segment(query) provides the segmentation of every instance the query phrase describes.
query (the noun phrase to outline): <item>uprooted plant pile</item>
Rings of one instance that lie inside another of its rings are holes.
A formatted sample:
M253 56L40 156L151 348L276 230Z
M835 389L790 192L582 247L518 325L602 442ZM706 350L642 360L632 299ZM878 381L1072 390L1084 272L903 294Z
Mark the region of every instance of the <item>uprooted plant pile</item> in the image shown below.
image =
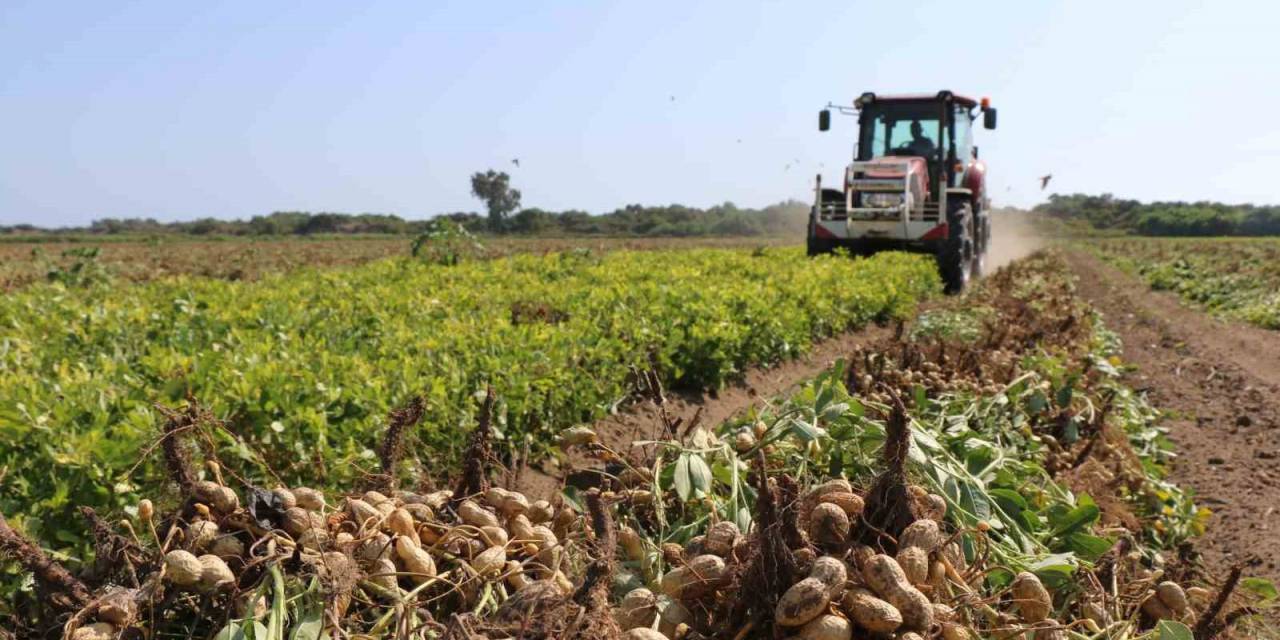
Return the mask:
M264 489L223 477L227 470L212 459L196 466L184 444L209 426L195 404L168 416L162 449L177 492L112 523L86 511L97 546L94 557L60 562L0 521L0 549L32 574L31 584L8 595L8 629L19 637L123 638L627 638L633 640L922 638L1210 638L1249 623L1268 591L1260 581L1205 574L1190 544L1205 515L1160 475L1168 450L1149 406L1120 384L1112 339L1074 298L1053 257L1039 256L997 273L966 298L931 310L886 343L864 348L793 395L716 429L667 424L671 438L613 451L584 426L564 431L559 444L600 460L597 485L542 500L491 483L495 466L488 415L494 397L484 398L460 475L447 489L401 488L394 473L372 474L362 489L338 496L300 487ZM395 468L400 428L388 432L381 471ZM409 405L388 422L410 426L421 407Z
M77 577L0 519L0 548L34 575L33 589L13 594L8 628L25 637L65 637L83 640L106 640L117 637L274 638L320 638L325 634L360 633L368 637L473 637L469 629L479 623L548 637L585 636L608 617L608 581L612 530L611 517L598 491L585 498L590 524L561 499L555 504L491 485L485 471L491 461L489 422L494 399L491 392L482 405L480 422L470 441L466 465L455 488L420 493L395 489L393 474L370 474L372 489L336 498L307 487L232 490L216 460L194 468L187 443L213 419L195 406L170 414L164 428L163 455L180 497L174 510L162 516L150 499L137 504L136 515L113 526L86 509L97 542L95 560ZM394 466L398 425L410 424L421 408L413 404L393 416L384 449L383 471ZM583 526L596 527L585 541Z

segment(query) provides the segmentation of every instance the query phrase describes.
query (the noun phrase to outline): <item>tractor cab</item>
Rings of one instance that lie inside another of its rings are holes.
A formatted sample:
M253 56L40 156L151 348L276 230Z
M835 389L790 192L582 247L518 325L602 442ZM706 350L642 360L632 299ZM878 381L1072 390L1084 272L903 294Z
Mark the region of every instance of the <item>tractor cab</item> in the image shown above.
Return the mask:
M976 119L975 110L981 109L984 129L995 129L997 112L985 99L981 102L945 90L933 95L926 94L881 96L868 92L855 99L853 111L843 107L834 107L845 113L857 113L859 126L854 158L856 167L869 176L887 171L900 172L904 166L921 179L918 190L912 188L912 208L923 206L935 213L944 209L946 188L962 188L966 183L966 173L979 165L972 133ZM830 107L820 114L820 131L830 128ZM855 190L849 190L851 209L862 204ZM888 202L889 198L871 196L867 198L873 204Z
M946 90L931 94L879 96L870 92L861 94L850 107L830 105L819 113L819 129L826 132L831 126L831 110L858 117L858 133L852 163L846 168L842 189L824 189L819 175L809 237L810 253L823 253L842 246L863 254L886 248L928 251L939 255L961 253L946 260L949 289L961 289L972 271L980 271L990 229L986 220L985 165L979 159L972 135L980 113L984 129L996 128L996 111L985 98L979 101ZM974 263L974 269L955 267L959 262Z

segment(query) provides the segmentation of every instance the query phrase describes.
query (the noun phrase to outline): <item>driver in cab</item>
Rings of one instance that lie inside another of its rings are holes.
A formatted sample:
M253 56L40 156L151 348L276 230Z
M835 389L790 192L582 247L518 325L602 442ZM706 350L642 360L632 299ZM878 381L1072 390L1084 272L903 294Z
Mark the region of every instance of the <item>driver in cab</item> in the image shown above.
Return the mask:
M919 121L912 121L910 127L911 141L905 145L906 149L913 155L930 158L936 153L936 147L933 141L928 137L924 135L923 127Z

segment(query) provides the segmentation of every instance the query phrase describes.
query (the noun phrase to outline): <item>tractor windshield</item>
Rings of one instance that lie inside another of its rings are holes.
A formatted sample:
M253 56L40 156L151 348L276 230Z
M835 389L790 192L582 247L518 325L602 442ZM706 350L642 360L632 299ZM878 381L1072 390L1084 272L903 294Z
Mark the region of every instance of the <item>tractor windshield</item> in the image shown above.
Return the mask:
M860 119L861 126L859 150L859 161L884 156L920 156L932 160L937 159L944 143L941 133L941 116L943 112L938 102L887 102L868 105L862 109Z

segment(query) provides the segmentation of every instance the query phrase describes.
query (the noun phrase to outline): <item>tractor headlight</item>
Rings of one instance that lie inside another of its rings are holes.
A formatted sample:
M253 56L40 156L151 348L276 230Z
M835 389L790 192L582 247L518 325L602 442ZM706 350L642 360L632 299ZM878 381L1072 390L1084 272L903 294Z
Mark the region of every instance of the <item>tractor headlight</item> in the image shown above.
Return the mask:
M868 193L864 192L862 195L862 202L865 207L878 208L890 208L899 206L903 203L904 195L901 193Z

